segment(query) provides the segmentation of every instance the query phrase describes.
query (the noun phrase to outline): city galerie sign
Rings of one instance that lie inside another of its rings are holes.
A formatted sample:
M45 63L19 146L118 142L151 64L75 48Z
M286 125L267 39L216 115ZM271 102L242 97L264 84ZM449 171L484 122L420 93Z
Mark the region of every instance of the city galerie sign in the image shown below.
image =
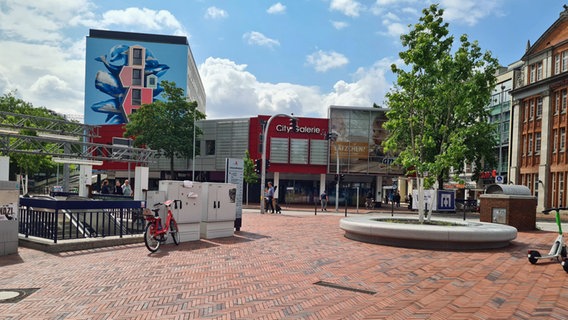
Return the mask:
M309 127L303 126L305 127L296 127L295 133L313 134L319 134L321 133L321 129L317 127ZM283 125L277 125L276 128L276 132L284 132L288 133L293 130L291 126Z

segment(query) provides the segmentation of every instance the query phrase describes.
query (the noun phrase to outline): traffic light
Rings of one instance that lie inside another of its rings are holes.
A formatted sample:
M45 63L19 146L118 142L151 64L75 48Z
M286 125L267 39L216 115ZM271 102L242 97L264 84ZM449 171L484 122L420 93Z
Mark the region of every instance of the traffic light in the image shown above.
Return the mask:
M256 159L255 162L255 172L258 174L260 174L262 169L262 159Z
M270 160L266 159L266 167L267 171L270 166Z
M292 130L290 131L295 132L297 128L297 119L293 118L290 118L290 126Z

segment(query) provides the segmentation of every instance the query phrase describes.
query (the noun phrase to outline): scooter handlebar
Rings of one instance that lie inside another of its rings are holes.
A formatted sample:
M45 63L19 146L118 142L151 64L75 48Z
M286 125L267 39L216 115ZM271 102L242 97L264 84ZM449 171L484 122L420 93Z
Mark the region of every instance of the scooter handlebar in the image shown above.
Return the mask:
M568 210L568 208L566 207L558 207L556 208L552 208L546 209L541 212L544 214L548 214L552 211L555 211Z

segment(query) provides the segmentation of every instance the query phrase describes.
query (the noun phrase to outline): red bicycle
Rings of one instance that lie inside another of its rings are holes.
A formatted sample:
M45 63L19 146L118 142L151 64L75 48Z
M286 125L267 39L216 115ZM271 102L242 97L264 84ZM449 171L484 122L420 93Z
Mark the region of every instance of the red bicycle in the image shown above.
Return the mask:
M181 200L168 200L163 203L155 203L153 210L144 209L144 217L148 222L145 228L144 237L144 241L147 248L152 253L158 250L162 242L166 242L168 235L168 231L171 234L173 241L178 246L180 242L180 235L177 223L173 216L171 209L172 203L177 209L177 202L179 202L181 207ZM167 214L165 226L162 226L162 220L159 214L160 208L163 204L167 209Z

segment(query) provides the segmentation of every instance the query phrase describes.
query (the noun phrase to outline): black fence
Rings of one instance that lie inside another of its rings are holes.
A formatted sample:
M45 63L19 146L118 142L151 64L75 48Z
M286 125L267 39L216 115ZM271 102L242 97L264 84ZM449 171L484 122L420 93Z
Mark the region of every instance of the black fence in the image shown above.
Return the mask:
M120 236L138 234L142 234L145 224L142 213L143 209L143 201L123 200L106 201L86 199L82 200L60 200L40 198L31 198L21 197L20 201L19 216L19 233L27 237L31 236L53 240L55 244L60 240L64 240L113 236Z

